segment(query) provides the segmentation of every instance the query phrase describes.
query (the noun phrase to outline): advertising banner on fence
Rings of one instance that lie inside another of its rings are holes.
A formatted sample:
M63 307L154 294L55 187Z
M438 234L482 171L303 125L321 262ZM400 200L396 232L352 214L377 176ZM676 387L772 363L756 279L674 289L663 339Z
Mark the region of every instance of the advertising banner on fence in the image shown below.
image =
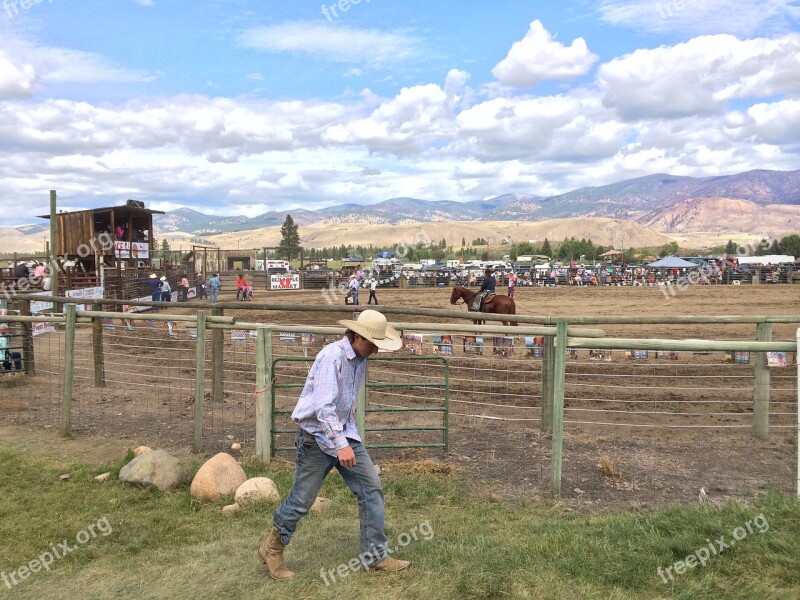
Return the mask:
M128 305L123 305L121 310L125 313L130 312L140 312L152 309L150 306ZM131 300L134 302L146 301L148 302L152 300L152 296L146 296L138 298Z
M35 336L43 334L55 332L56 330L54 323L50 323L34 322L32 325L32 335Z
M86 288L68 291L64 294L68 297L84 299L89 299L104 298L104 287L93 287L91 288ZM76 304L76 310L81 311L87 310L86 305L84 304Z
M299 274L294 274L290 275L270 275L271 283L271 290L294 289L300 289L300 278Z
M37 301L31 301L30 306L30 312L33 314L41 312L48 312L52 311L53 307L53 302Z
M104 297L104 287L93 287L66 291L64 296L79 299L91 299ZM30 308L31 314L46 313L52 313L54 306L52 302L34 300L30 304ZM52 323L33 322L32 327L32 332L34 336L56 331L55 325ZM75 309L81 311L86 310L86 304L77 304ZM37 295L49 295L49 292L41 292Z

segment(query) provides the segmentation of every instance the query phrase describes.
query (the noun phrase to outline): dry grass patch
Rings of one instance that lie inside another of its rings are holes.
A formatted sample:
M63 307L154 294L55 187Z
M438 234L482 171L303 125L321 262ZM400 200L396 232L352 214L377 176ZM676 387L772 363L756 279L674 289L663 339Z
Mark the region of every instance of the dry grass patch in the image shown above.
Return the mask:
M609 456L605 455L601 455L600 460L598 467L600 471L605 477L614 478L620 478L624 475L623 471L615 467L613 460Z
M450 475L459 471L459 468L451 464L435 461L428 458L423 460L409 461L398 461L385 463L383 468L395 470L405 473L409 473L418 475L423 474Z

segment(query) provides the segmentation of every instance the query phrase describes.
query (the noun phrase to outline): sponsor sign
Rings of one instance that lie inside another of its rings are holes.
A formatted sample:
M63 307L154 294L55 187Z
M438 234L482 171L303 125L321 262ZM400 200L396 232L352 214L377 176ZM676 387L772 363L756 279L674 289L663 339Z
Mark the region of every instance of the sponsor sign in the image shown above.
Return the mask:
M131 254L131 243L122 241L115 241L115 258L130 258Z
M300 289L300 278L299 274L294 274L290 275L270 275L271 287L269 288L273 290L294 289Z
M130 258L149 259L149 244L146 242L132 242L130 245Z

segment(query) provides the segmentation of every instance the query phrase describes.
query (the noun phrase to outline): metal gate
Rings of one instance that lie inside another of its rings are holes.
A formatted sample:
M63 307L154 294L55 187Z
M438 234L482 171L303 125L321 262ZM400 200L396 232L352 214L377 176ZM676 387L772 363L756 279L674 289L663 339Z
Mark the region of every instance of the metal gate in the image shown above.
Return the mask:
M436 355L402 355L382 356L378 355L369 359L364 383L358 397L356 409L356 423L363 442L368 448L440 448L447 452L449 435L449 363L445 357ZM314 361L314 357L277 357L272 363L273 382L271 386L270 408L271 412L271 457L278 452L295 450L294 445L278 445L277 435L295 434L296 427L281 426L279 420L285 421L292 412L296 397L289 400L279 397L279 390L304 388L305 373L279 373L278 365L308 364ZM425 440L415 443L411 438L418 433L436 435L436 441ZM428 415L439 415L438 422L408 423L425 419ZM424 396L442 391L441 398L433 399ZM391 435L403 431L406 439ZM401 424L393 422L401 417L407 421ZM442 363L438 369L430 369L435 363ZM375 380L382 375L389 380ZM281 375L287 380L279 383ZM400 364L401 369L391 370ZM290 381L293 375L297 382ZM393 394L401 399L392 399ZM406 392L398 396L397 391Z

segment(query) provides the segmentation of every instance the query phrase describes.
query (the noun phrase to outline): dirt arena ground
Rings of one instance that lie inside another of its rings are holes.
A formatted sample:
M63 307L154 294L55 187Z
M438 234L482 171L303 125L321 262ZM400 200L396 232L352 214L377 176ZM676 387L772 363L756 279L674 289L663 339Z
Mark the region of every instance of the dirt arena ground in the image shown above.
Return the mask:
M790 491L796 467L797 370L791 366L772 370L772 411L770 440L762 441L752 437L753 365L725 363L722 354L680 353L678 360L650 357L634 362L618 350L609 362L590 361L585 350L567 364L562 492L579 508L652 506L672 502L696 502L700 486L717 499L742 498L768 484ZM449 358L449 448L374 449L378 461L431 459L456 466L465 475L487 483L500 495L517 498L546 493L550 478L550 435L541 430L541 359L529 356L520 335L510 356L493 355L491 337L486 336L482 355L466 355L459 337L454 335L453 354ZM76 391L72 409L74 434L180 448L191 446L194 405L195 343L180 323L174 339L161 327L135 323L129 332L118 322L104 333L107 388L93 387L90 328L80 328L76 340ZM773 340L794 340L800 320L800 288L788 285L766 286L693 286L667 300L658 288L519 288L516 293L517 314L544 316L796 315L797 323L774 325ZM423 431L368 431L368 441L372 446L441 444L441 412L390 412L394 408L443 408L442 361L380 361L369 375L378 382L432 384L403 389L377 387L369 392L369 408L389 410L367 414L367 428L432 427ZM227 450L233 440L243 444L245 452L252 451L255 428L255 349L252 339L235 343L225 336L225 396L222 402L211 402L208 371L204 421L205 451ZM0 378L0 424L57 428L62 394L63 333L36 337L37 375L33 378ZM254 302L286 305L288 311L257 311L248 303L225 313L245 322L330 325L350 314L310 312L297 307L327 305L322 291L256 292ZM755 339L755 325L602 325L591 325L614 337L646 338ZM380 305L465 310L449 305L450 289L378 289ZM319 336L307 344L275 338L274 353L311 358L324 342ZM297 385L303 382L308 363L294 362L276 366L277 381ZM290 387L276 392L277 408L290 410L300 389ZM448 319L388 314L392 322L453 322ZM425 336L423 350L427 355L435 350L432 336ZM288 447L290 434L276 436L278 447ZM290 429L286 415L279 415L278 427ZM169 311L182 315L191 311L177 305ZM205 357L210 371L210 344Z

